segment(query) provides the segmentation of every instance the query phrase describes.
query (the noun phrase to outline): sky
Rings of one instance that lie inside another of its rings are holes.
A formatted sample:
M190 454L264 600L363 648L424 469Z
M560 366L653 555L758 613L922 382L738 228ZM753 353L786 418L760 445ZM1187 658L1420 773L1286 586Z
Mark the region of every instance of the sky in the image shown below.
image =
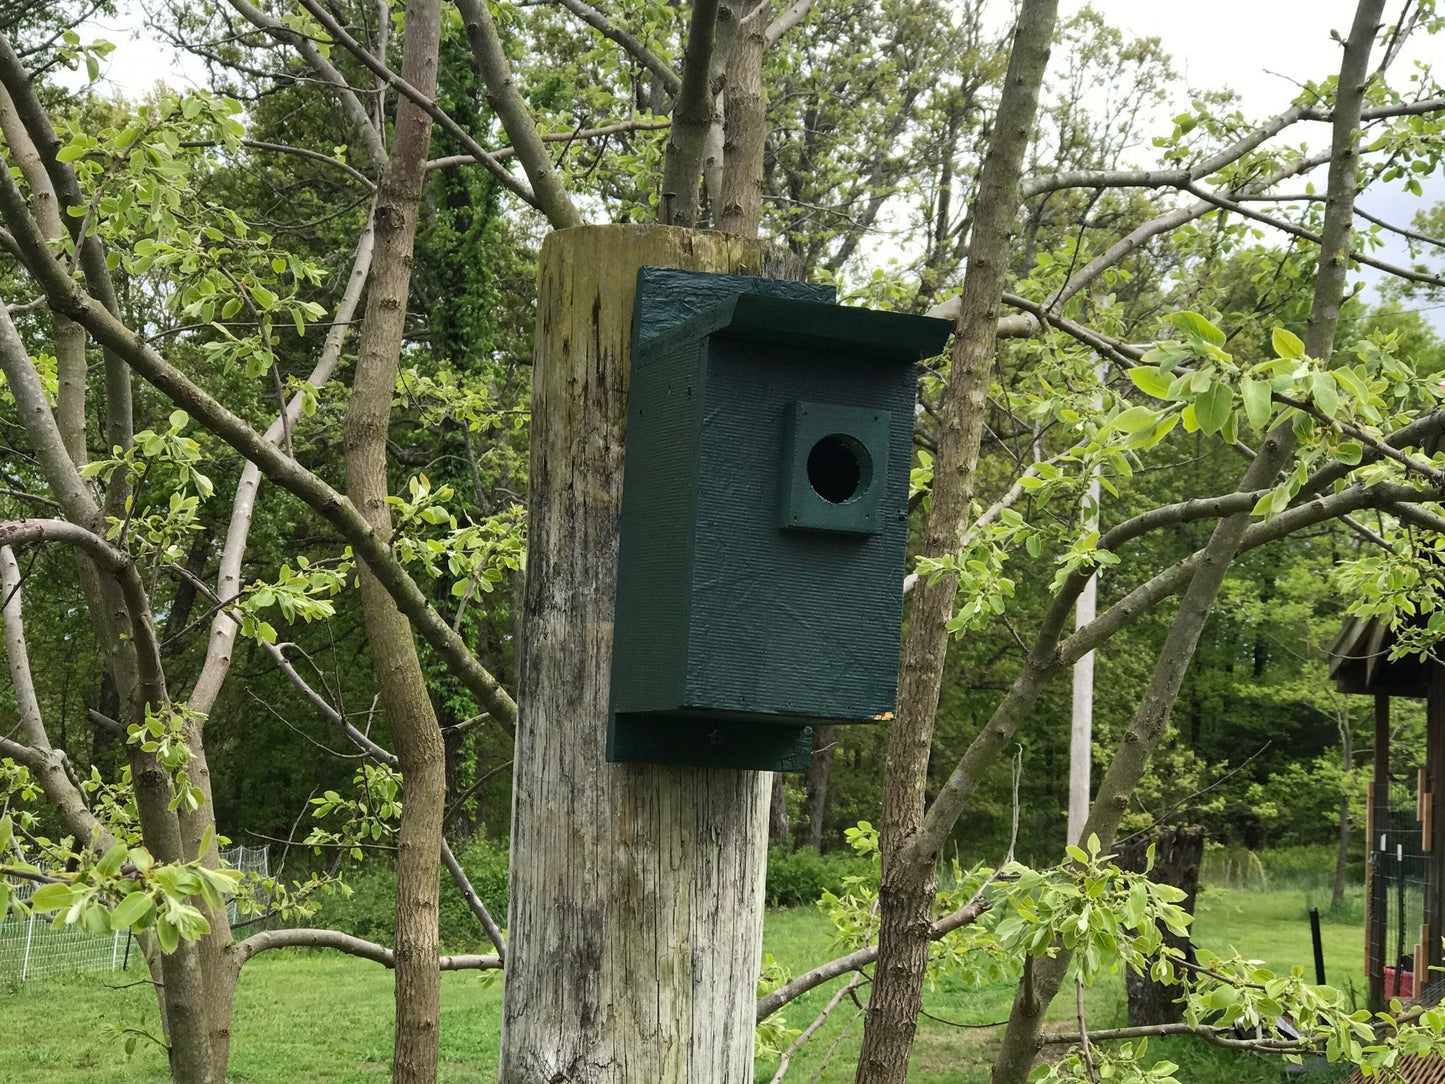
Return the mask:
M1286 107L1304 80L1324 78L1337 70L1341 48L1331 37L1332 30L1347 34L1355 6L1354 0L1212 0L1204 7L1160 0L1091 0L1092 6L1111 23L1138 36L1158 36L1190 87L1205 89L1231 88L1239 93L1246 115L1264 118ZM205 68L195 59L174 54L142 31L140 41L132 36L143 23L136 4L122 5L122 15L95 24L93 36L106 38L118 46L106 65L105 78L125 94L141 93L160 79L175 85L201 85ZM1445 175L1426 179L1424 202L1399 188L1375 188L1359 201L1363 209L1390 222L1407 227L1418 208L1445 200ZM1416 35L1395 67L1397 84L1414 60L1429 60L1433 52L1445 61L1445 44ZM1301 124L1286 137L1322 148L1330 136L1324 124ZM1375 254L1393 263L1411 262L1404 241L1391 235L1386 247ZM1445 295L1440 296L1440 307L1425 312L1438 329L1445 331ZM1083 0L1062 0L1061 15L1067 17L1082 8ZM1382 274L1366 267L1361 274L1367 283L1377 283ZM1386 17L1398 14L1399 0L1390 0ZM1159 119L1164 128L1169 114L1188 105L1182 101ZM1317 188L1323 188L1323 172L1315 179ZM1152 165L1148 160L1130 164Z
M1355 7L1353 0L1211 0L1206 9L1164 0L1092 0L1092 5L1110 23L1142 37L1159 37L1174 59L1176 68L1192 88L1215 89L1227 86L1240 94L1246 115L1262 118L1285 109L1304 80L1319 80L1338 71L1341 48L1329 32L1347 36ZM1362 209L1391 223L1408 227L1418 209L1445 200L1445 177L1437 174L1424 181L1424 200L1396 187L1375 186L1357 202ZM1445 60L1445 43L1416 34L1394 65L1394 84L1400 87L1413 61ZM1404 240L1389 234L1386 245L1373 254L1385 261L1409 265L1411 260ZM1305 124L1287 138L1324 148L1330 135L1324 124ZM1445 295L1441 293L1440 306L1427 308L1424 315L1440 330L1445 332ZM1360 275L1372 288L1384 274L1365 267ZM1074 14L1084 5L1076 0L1061 4L1061 15ZM1399 3L1393 0L1386 7L1387 17L1398 17ZM1325 187L1322 170L1314 179L1318 189Z

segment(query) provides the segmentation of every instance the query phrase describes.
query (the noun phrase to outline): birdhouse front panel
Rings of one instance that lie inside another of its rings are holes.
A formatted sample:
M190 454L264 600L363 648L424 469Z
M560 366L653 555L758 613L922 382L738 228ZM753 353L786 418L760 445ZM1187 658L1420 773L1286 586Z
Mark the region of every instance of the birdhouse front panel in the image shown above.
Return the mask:
M688 705L742 713L824 720L866 720L892 711L895 698L914 390L914 365L816 349L713 336L708 346L706 394L701 432L685 698Z

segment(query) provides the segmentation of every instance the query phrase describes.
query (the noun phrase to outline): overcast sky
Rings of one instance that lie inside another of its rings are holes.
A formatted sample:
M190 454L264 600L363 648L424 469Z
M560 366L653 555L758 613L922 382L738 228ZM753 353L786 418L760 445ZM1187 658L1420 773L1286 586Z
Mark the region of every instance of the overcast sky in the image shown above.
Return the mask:
M1331 38L1331 30L1347 37L1355 6L1354 0L1212 0L1204 7L1153 0L1093 0L1093 6L1111 23L1138 36L1158 36L1191 87L1214 89L1226 86L1240 93L1247 116L1262 118L1284 109L1297 92L1299 82L1322 79L1338 71L1341 46ZM1374 186L1358 203L1365 210L1391 223L1408 227L1417 210L1445 199L1445 177L1436 175L1424 180L1424 201L1399 187ZM1414 60L1445 59L1445 43L1416 34L1392 69L1394 85L1403 88ZM1284 137L1323 148L1330 137L1326 125L1307 123ZM1388 234L1386 246L1374 253L1382 259L1408 265L1411 261L1404 240ZM1437 328L1445 332L1445 295L1438 304L1419 302ZM1067 0L1062 9L1065 14L1076 13L1084 4ZM1382 274L1366 267L1361 274L1367 282L1378 281ZM1389 3L1386 17L1398 17L1399 2ZM1325 186L1322 170L1316 177L1317 189Z

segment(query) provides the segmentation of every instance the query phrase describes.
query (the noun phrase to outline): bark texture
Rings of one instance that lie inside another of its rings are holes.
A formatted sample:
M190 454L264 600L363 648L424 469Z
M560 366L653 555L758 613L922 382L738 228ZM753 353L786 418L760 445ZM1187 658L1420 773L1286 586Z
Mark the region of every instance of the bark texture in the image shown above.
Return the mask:
M675 104L665 153L660 211L663 224L691 227L696 223L700 204L700 184L707 139L713 112L713 94L709 74L714 48L720 0L693 0L681 85Z
M765 8L760 4L750 4L726 59L723 94L726 104L724 119L723 162L719 200L718 229L750 238L758 236L761 214L765 138L767 133L766 110L762 72L765 47Z
M359 575L366 628L376 677L403 776L404 802L399 832L394 951L396 976L393 1080L421 1084L436 1080L439 1033L438 900L445 791L445 749L416 650L411 624L370 570L361 565ZM430 115L405 96L398 101L393 148L379 188L375 217L376 247L346 430L348 496L384 543L391 535L386 445L399 356L402 346L419 204L432 124ZM435 94L441 7L436 0L415 0L407 5L402 77L429 96Z
M1197 826L1159 827L1129 839L1118 848L1118 864L1122 869L1145 872L1148 848L1152 845L1156 851L1154 868L1148 874L1153 882L1177 887L1186 894L1180 905L1190 913L1194 913L1205 839L1203 829ZM1178 1000L1182 992L1178 986L1168 986L1152 980L1147 973L1128 971L1126 977L1128 1025L1132 1027L1179 1022L1183 1019L1183 1006ZM1188 937L1178 937L1160 926L1166 945L1184 952L1187 959L1193 960L1192 943Z
M880 900L879 956L856 1077L860 1084L904 1084L921 1004L934 894L934 851L911 845L923 821L927 770L947 643L946 623L952 612L957 580L946 576L916 587L900 672L898 717L890 734L881 837L883 860ZM1057 9L1057 0L1026 0L1021 7L993 141L983 165L942 424L923 554L936 557L957 552L961 546L981 441L988 376L996 345L996 326L1008 256L1007 242L1018 206L1018 189L1024 156L1032 132Z
M552 233L542 247L535 355L528 562L519 641L519 719L515 750L510 910L500 1078L505 1084L631 1082L712 1084L751 1081L754 993L760 954L770 780L768 773L605 763L605 750L621 495L625 411L635 273L643 265L778 276L785 265L759 244L723 234L652 226L591 226Z

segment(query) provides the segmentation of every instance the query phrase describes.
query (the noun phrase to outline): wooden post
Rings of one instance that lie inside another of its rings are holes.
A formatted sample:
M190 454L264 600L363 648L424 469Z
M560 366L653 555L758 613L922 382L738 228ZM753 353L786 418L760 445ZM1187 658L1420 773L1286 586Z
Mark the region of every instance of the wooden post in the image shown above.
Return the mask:
M528 561L519 642L519 718L515 754L509 933L499 1080L506 1084L621 1082L746 1082L752 1079L755 988L761 950L770 775L760 772L612 764L604 762L634 284L640 265L782 277L786 257L755 242L718 233L653 226L585 226L552 233L541 248L533 397Z
M1388 693L1378 692L1374 695L1373 775L1367 812L1366 887L1365 891L1366 967L1369 1006L1377 1012L1385 1007L1386 993L1384 978L1387 898L1383 863L1389 860L1380 844L1380 837L1388 827L1390 738L1390 698Z

